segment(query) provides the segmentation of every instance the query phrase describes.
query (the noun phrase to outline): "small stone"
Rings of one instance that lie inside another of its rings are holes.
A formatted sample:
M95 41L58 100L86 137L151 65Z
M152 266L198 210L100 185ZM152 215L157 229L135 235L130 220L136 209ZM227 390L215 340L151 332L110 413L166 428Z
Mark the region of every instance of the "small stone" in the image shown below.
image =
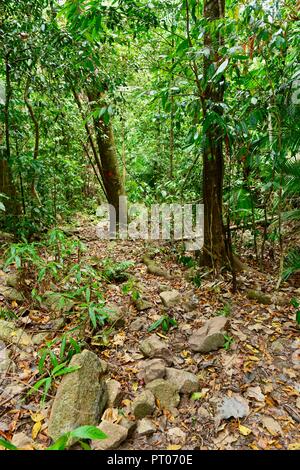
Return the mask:
M126 428L128 432L128 437L131 437L136 428L137 425L137 421L129 419L123 416L118 424L121 426Z
M0 320L0 339L5 343L10 343L16 344L20 347L26 347L32 345L32 341L28 334L24 330L15 327L14 323L5 321L6 320Z
M190 394L199 390L199 381L196 375L192 373L183 370L172 368L166 368L166 379L175 385L179 393L184 394Z
M106 421L102 421L98 428L105 433L108 439L99 440L95 440L91 441L91 448L94 450L110 450L117 449L123 441L125 441L128 435L128 430L124 427L118 424L113 423Z
M154 305L150 302L146 300L142 299L139 299L135 301L134 304L136 308L139 312L151 309L153 306Z
M119 328L123 328L125 325L125 319L123 313L121 309L117 304L113 303L109 303L108 305L107 303L105 309L108 315L108 320L107 318L108 323L118 329Z
M224 334L225 334L228 327L229 322L227 318L223 317L215 317L206 322L204 326L200 329L196 331L191 337L189 341L189 345L192 350L198 352L207 353L218 349L224 346L225 342Z
M299 349L295 351L294 352L292 355L292 361L293 365L296 370L300 370L300 349Z
M6 300L19 302L20 303L24 302L25 298L23 294L16 289L11 287L0 285L0 295L2 295Z
M70 312L73 308L75 304L75 302L68 298L57 292L48 291L44 293L42 305L45 308L54 312L66 313Z
M3 374L4 374L12 367L13 363L10 359L9 356L9 351L6 346L4 342L0 341L0 378L2 373Z
M146 389L151 391L157 400L158 400L161 407L170 410L177 407L180 402L180 397L178 393L177 388L174 384L166 380L162 379L157 379L147 384Z
M10 243L8 242L13 242L14 238L14 235L13 234L1 231L0 232L0 238L1 242Z
M32 448L32 446L33 442L31 438L24 433L23 432L19 432L14 435L11 442L15 446L20 450L25 449L29 447Z
M261 304L267 305L271 305L272 303L272 298L269 296L260 291L253 290L249 290L247 293L247 298L251 300L255 300Z
M166 365L164 360L162 359L157 358L157 359L150 360L145 363L143 374L143 377L146 384L152 381L160 378L164 378L166 373Z
M173 362L171 354L166 344L166 343L161 340L160 340L158 336L154 334L155 335L152 335L148 338L143 341L140 345L140 349L142 353L143 353L145 357L154 358L160 358L164 359L167 363L171 364Z
M118 381L114 380L109 380L106 382L107 388L108 397L107 406L110 408L117 408L121 403L123 397L123 393L121 388L121 384Z
M160 297L163 303L166 308L170 308L175 306L178 305L180 298L180 294L177 290L174 290L170 291L165 291L160 293Z
M34 335L32 340L34 345L39 345L43 343L47 338L49 334L47 333L39 333L35 335Z
M137 429L137 434L141 436L148 436L153 434L156 430L156 428L150 419L145 418L138 422Z
M57 331L61 330L65 325L65 319L62 317L55 319L51 321L51 329Z
M0 284L3 285L10 287L17 288L18 284L18 275L15 273L6 273L2 271L0 271Z
M285 348L284 347L280 341L278 340L277 340L272 343L271 348L275 353L279 353L283 352Z
M104 374L107 372L108 368L109 367L107 362L104 360L100 359L100 364L102 371L103 375Z
M153 394L149 390L145 390L133 401L132 405L133 413L136 418L141 419L152 414L154 412L155 408L155 399Z
M169 430L168 430L167 434L170 441L174 444L181 444L185 443L186 439L186 433L185 433L178 427L176 427Z
M137 318L137 319L133 321L130 325L129 329L132 331L141 331L145 326L145 319L141 318Z

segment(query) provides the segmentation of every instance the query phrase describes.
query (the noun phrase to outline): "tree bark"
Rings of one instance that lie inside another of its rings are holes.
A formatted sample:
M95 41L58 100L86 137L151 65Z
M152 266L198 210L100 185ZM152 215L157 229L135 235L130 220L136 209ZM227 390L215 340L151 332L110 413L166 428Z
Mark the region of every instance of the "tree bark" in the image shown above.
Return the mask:
M110 120L107 124L103 117L94 117L94 125L96 134L96 138L100 157L102 170L102 177L108 201L115 209L116 213L116 220L119 221L119 197L125 194L122 178L120 172L112 125ZM92 109L94 109L95 105L103 107L105 106L103 96L99 94L95 96L92 92L88 92L88 98Z
M6 81L5 86L6 92L5 96L4 113L5 139L5 147L0 150L0 192L8 197L4 202L6 209L6 216L15 216L20 214L20 207L17 201L16 190L13 179L10 164L11 156L10 133L10 126L9 111L12 92L11 85L11 73L9 61L9 53L5 57L5 75Z
M223 190L224 168L223 141L223 130L216 119L212 119L211 123L205 135L205 145L203 155L203 191L204 213L204 247L202 261L204 265L212 266L217 272L226 264L230 263L230 258L226 244L225 228L223 222ZM220 34L213 24L216 20L223 18L225 13L225 0L206 0L204 3L204 15L208 22L207 29L204 40L204 45L210 49L210 56L204 60L204 77L208 78L209 67L216 62L219 66L221 58L218 53L218 50L222 43L222 39ZM204 106L204 120L208 118L210 113L214 113L215 117L222 114L222 109L219 104L223 101L224 93L224 84L208 82L203 96ZM222 77L221 82L225 83Z

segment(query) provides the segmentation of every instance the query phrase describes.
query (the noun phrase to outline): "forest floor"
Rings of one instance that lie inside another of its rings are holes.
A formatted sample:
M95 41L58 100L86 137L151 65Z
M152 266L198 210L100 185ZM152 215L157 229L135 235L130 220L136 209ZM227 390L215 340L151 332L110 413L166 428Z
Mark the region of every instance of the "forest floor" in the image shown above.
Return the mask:
M76 235L88 246L85 256L89 263L109 258L115 262L132 261L132 266L128 270L143 293L143 300L151 302L151 308L138 312L130 295L122 292L122 284L103 282L99 286L107 300L118 305L125 315L125 325L114 331L105 347L86 337L87 347L108 363L108 376L121 383L123 393L122 410L125 415L131 414L131 402L145 386L140 372L145 360L140 349L141 342L155 333L171 352L173 367L194 373L199 381L199 393L192 397L183 395L177 410L172 412L156 408L151 418L154 430L146 436L135 433L120 445L120 449L150 449L155 450L170 449L235 450L300 449L300 389L299 382L300 360L300 339L294 311L290 304L291 298L300 296L299 289L285 283L275 295L277 300L267 305L248 299L248 289L257 289L271 296L275 293L276 278L270 273L263 274L251 269L238 275L238 292L231 294L232 282L230 274L225 273L216 280L210 274L203 276L200 288L185 279L189 268L178 262L178 248L170 243L135 241L105 241L97 238L94 225L87 218L81 218L77 223ZM47 424L56 387L50 390L47 404L42 406L38 394L25 397L29 386L37 380L38 351L46 342L20 350L11 344L11 356L14 366L1 377L0 404L0 436L9 440L21 432L28 436L27 448L46 448L50 443L47 431ZM205 354L191 351L188 341L192 333L203 326L204 322L219 315L227 315L229 322L227 347ZM52 319L50 311L33 309L29 303L9 302L0 296L0 307L13 309L18 318L15 325L23 327L30 336L46 330ZM221 418L220 409L225 397L236 397L249 406L243 418ZM165 278L150 274L142 260L143 256L150 253L155 254L155 263L171 273ZM148 328L164 314L176 319L177 327L165 332L159 329L149 334ZM180 292L180 303L166 311L159 296L162 290L175 290ZM61 331L46 333L48 341L72 329L76 324L76 316L68 315ZM140 326L134 321L141 318ZM110 416L114 420L113 410ZM175 434L169 431L175 428Z

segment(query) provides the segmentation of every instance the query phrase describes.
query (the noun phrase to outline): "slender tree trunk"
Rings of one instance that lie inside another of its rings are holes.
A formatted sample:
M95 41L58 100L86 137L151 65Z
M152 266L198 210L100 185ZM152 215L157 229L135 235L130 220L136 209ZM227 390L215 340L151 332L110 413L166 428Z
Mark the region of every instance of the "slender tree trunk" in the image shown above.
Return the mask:
M223 144L223 131L215 120L213 120L205 137L205 146L203 156L203 195L205 219L204 236L204 248L202 260L203 264L211 266L217 271L226 263L230 262L230 258L225 240L225 231L223 223L223 189L224 167ZM218 54L218 48L222 45L222 40L220 34L213 26L213 22L224 17L225 11L225 0L206 0L204 3L204 15L208 22L208 29L205 35L204 42L205 46L210 49L210 56L204 62L204 76L207 77L209 68L212 63L216 62L220 63L221 58ZM219 105L223 101L224 93L224 86L219 83L213 84L208 84L204 93L205 111L204 118L208 117L211 111L220 115L223 114ZM222 77L221 82L225 82Z
M27 79L24 96L24 100L34 127L34 141L35 139L33 155L34 162L36 162L38 158L39 154L40 133L39 124L34 112L34 111L29 99L29 94L30 78ZM36 177L35 169L34 167L32 180L31 185L31 192L34 199L36 199L40 206L42 204L38 193L36 187L36 182L37 178Z
M6 91L4 109L5 142L5 147L0 150L0 193L4 194L9 197L5 201L6 215L11 216L19 215L20 209L18 202L17 203L16 190L11 171L10 163L11 157L10 130L9 108L12 93L11 84L11 80L10 76L11 74L9 60L9 54L7 54L5 58L5 76L6 80L5 87Z
M108 201L115 209L117 222L119 219L119 197L125 194L123 183L119 168L119 164L116 149L111 121L107 124L102 116L98 118L94 118L94 123L98 148L101 161L103 185L104 185L106 192ZM95 95L89 91L88 97L92 110L95 106L95 104L105 106L105 105L102 95Z

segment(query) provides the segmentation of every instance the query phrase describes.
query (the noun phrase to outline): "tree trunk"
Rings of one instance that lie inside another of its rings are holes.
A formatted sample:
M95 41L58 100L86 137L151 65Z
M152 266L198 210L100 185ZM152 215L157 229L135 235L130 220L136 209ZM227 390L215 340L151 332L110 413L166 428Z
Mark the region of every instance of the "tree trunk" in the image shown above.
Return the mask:
M116 220L119 221L119 197L125 194L122 178L120 173L118 160L114 138L113 128L111 122L106 123L103 117L94 118L94 123L98 148L101 161L102 173L102 177L108 201L116 210ZM97 97L88 92L88 98L93 110L95 104L105 106L103 102L103 97L98 95Z
M20 214L20 208L16 196L16 190L13 179L10 166L11 153L10 138L10 133L9 110L12 91L11 88L10 69L9 58L8 54L5 58L5 73L6 81L5 86L6 92L5 96L4 113L5 139L5 146L0 151L0 192L8 197L4 202L6 209L6 216L15 216Z
M203 155L203 183L204 221L205 225L204 230L204 247L202 261L203 264L211 266L217 271L229 261L230 264L230 259L226 243L225 231L223 223L223 189L224 167L223 144L223 130L215 119L212 120L205 136L205 145ZM210 66L215 62L220 65L220 57L218 54L218 49L222 43L220 33L214 27L212 23L217 20L224 17L225 9L225 0L206 0L204 3L204 15L208 22L208 28L204 40L204 45L210 49L210 56L204 60L204 76L208 78L208 71ZM224 85L219 82L225 82L223 78L217 83L208 83L205 90L203 102L204 119L208 119L211 112L222 115L222 108L218 105L223 101L224 93Z

